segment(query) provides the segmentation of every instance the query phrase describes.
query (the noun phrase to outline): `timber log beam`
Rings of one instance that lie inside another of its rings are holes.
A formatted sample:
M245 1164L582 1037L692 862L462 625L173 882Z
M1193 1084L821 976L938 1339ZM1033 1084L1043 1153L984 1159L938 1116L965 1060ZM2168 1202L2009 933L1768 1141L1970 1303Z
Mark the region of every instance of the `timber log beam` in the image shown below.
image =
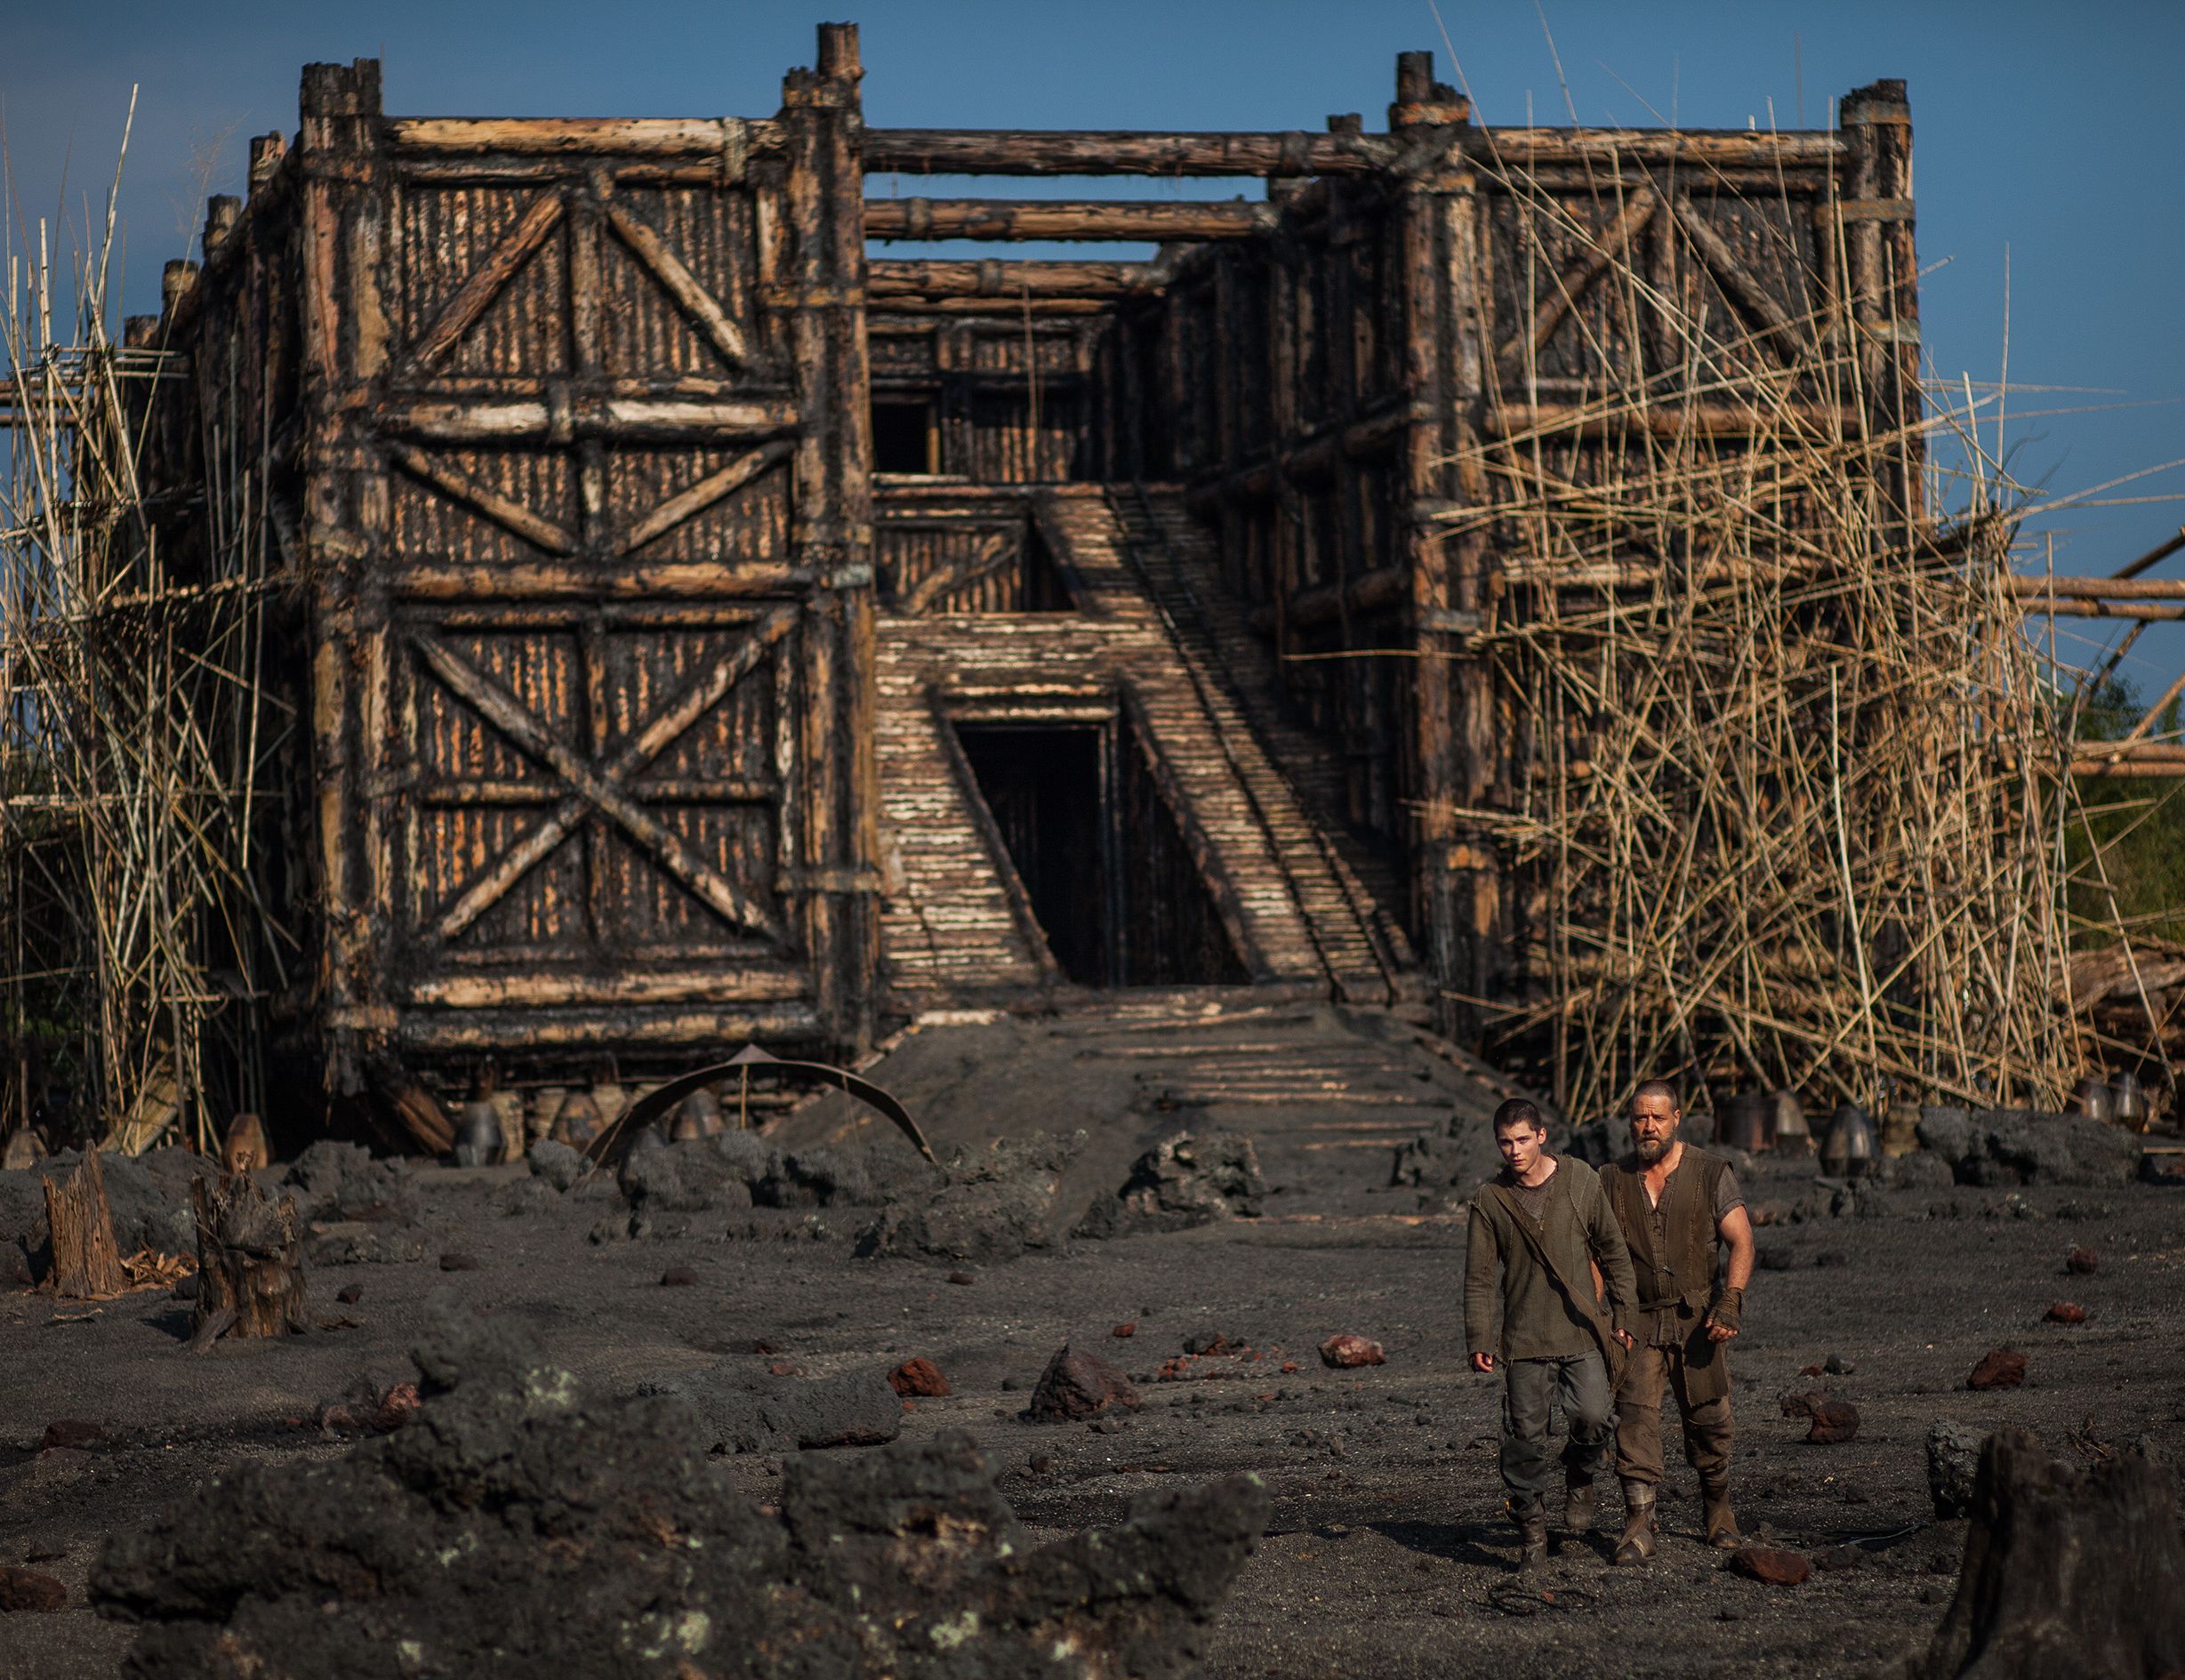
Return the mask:
M1003 241L1045 239L1134 241L1191 240L1246 237L1273 226L1277 207L1263 202L1060 201L982 199L866 199L864 208L864 229L867 238L919 240L958 238Z
M869 301L905 298L992 299L1015 302L1027 296L1034 300L1110 298L1157 292L1166 282L1166 272L1156 264L1110 261L908 261L882 259L868 263L866 294Z
M506 153L572 157L713 157L738 165L752 151L780 151L784 141L778 122L727 118L657 119L506 118L396 118L384 124L385 136L397 155Z
M1575 434L1588 438L1611 438L1641 432L1665 438L1690 435L1745 437L1787 433L1801 436L1856 437L1860 416L1851 409L1802 403L1764 408L1741 404L1662 405L1635 409L1582 406L1506 403L1488 408L1483 429L1498 438Z
M550 394L545 400L502 402L419 400L389 406L379 421L384 430L429 441L490 444L539 440L563 443L580 437L629 441L721 441L727 438L756 441L794 432L799 421L795 403L784 399L699 400L607 398L598 400L558 400Z
M1203 512L1226 500L1264 500L1276 494L1278 468L1282 478L1297 479L1322 477L1333 470L1339 459L1362 459L1388 451L1401 440L1415 416L1408 406L1398 405L1338 429L1323 431L1281 452L1278 458L1260 460L1225 477L1193 486L1187 497L1194 510Z
M907 173L1093 176L1097 175L1293 177L1372 173L1394 163L1399 144L1386 135L1304 133L1149 133L1121 131L1043 131L873 129L864 136L863 160L865 174Z
M1383 615L1404 604L1410 598L1410 580L1405 568L1392 567L1364 573L1346 584L1329 584L1308 589L1291 597L1284 608L1283 622L1291 629L1308 629L1347 616L1367 618ZM1249 616L1252 628L1263 634L1273 634L1278 623L1273 607L1257 607Z

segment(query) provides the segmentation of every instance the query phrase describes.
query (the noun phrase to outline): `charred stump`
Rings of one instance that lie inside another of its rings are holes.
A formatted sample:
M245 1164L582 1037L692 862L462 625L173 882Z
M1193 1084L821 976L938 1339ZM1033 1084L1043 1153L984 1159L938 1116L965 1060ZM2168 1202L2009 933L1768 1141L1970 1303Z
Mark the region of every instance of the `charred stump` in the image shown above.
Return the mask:
M2085 1468L2051 1459L2030 1433L2007 1429L1986 1440L1970 1509L1971 1526L1957 1592L1924 1660L1913 1669L1926 1680L2019 1680L2068 1673L2094 1680L2142 1680L2185 1669L2185 1541L2181 1541L2168 1475L2141 1453L2128 1452Z
M52 1281L59 1296L95 1299L122 1293L128 1286L117 1251L97 1146L87 1145L83 1161L64 1180L54 1175L43 1182L52 1259Z
M295 1205L287 1196L276 1202L247 1175L224 1175L216 1184L200 1178L191 1186L197 1235L199 1274L193 1341L202 1346L229 1333L242 1338L277 1336L305 1328L305 1281Z

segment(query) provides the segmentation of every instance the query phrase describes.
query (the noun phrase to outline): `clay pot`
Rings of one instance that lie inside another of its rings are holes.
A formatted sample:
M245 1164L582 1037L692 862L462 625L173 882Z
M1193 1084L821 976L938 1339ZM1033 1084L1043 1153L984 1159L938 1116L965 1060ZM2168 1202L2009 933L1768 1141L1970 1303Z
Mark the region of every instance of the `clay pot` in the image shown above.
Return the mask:
M2149 1105L2144 1090L2135 1074L2128 1071L2117 1075L2109 1087L2109 1117L2118 1124L2135 1131L2146 1130L2149 1117Z
M1846 1103L1836 1108L1821 1149L1820 1164L1824 1173L1831 1177L1858 1178L1870 1171L1879 1152L1872 1126L1863 1110L1855 1105Z
M599 1110L588 1090L578 1089L570 1091L563 1102L550 1134L554 1140L580 1150L589 1145L600 1129L603 1123Z
M1715 1143L1748 1153L1763 1151L1770 1147L1770 1123L1773 1104L1771 1098L1760 1093L1739 1093L1723 1099L1716 1110Z
M2110 1087L2100 1079L2089 1075L2077 1081L2073 1099L2074 1112L2087 1118L2106 1121L2114 1118Z
M1813 1140L1808 1126L1803 1104L1795 1090L1778 1090L1770 1096L1774 1108L1771 1129L1772 1146L1779 1151L1808 1153L1813 1149Z
M673 1141L679 1142L711 1137L722 1131L723 1124L719 1105L712 1092L702 1089L692 1093L682 1099L674 1111L671 1137Z
M454 1156L457 1166L472 1167L497 1164L505 1157L505 1138L498 1107L488 1098L478 1098L465 1104L459 1111L454 1129Z

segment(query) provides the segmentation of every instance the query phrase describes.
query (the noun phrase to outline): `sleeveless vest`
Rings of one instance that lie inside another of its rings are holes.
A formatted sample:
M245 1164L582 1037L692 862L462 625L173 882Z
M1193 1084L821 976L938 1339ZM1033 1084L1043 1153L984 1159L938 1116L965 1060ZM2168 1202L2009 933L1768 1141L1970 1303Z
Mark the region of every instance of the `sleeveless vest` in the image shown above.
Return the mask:
M1677 1170L1664 1190L1661 1207L1664 1239L1660 1253L1655 1250L1652 1208L1643 1180L1643 1167L1634 1155L1600 1170L1599 1179L1629 1248L1636 1274L1639 1307L1643 1313L1672 1313L1690 1329L1683 1344L1688 1391L1695 1403L1712 1396L1703 1390L1728 1391L1727 1361L1704 1332L1704 1315L1713 1294L1719 1238L1713 1210L1716 1187L1729 1163L1723 1159L1687 1144Z

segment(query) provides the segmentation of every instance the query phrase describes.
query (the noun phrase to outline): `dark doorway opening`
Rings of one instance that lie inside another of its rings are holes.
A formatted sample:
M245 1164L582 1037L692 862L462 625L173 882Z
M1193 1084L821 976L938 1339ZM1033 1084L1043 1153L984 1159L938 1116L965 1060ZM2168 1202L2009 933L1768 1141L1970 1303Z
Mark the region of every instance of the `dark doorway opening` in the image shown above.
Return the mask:
M1105 724L1040 725L968 722L955 726L966 762L1050 953L1068 980L1088 986L1237 985L1249 980L1129 721L1119 718Z
M883 473L904 474L928 474L936 470L932 457L930 405L921 401L874 399L871 408L873 445L873 471Z

